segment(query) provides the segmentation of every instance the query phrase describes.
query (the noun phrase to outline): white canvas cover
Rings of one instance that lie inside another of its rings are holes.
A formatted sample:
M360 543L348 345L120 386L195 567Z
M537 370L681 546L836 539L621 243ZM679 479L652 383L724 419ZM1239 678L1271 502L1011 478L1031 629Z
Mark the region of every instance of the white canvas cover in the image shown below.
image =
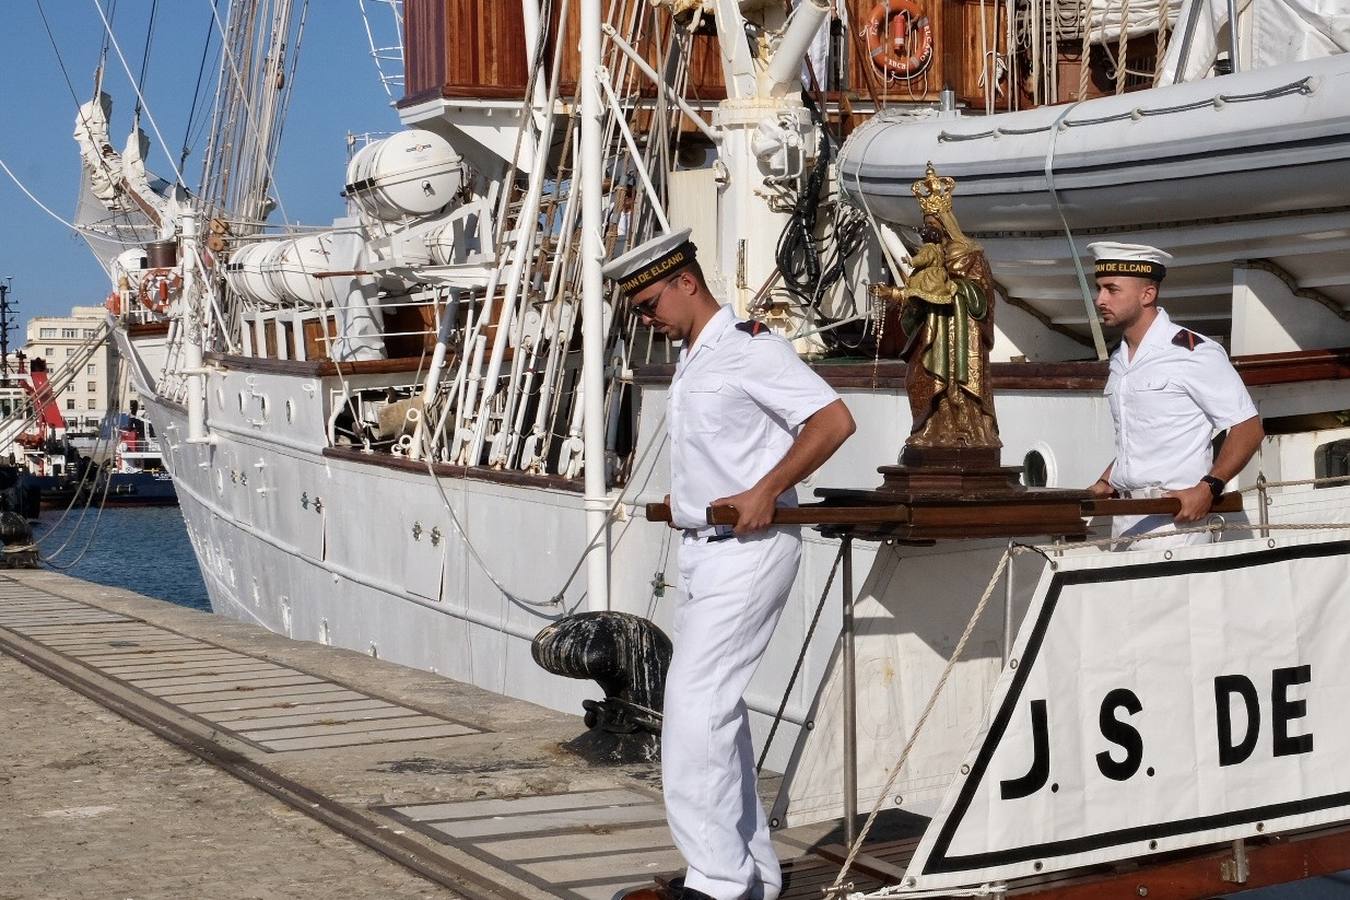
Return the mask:
M1350 52L1350 0L1238 0L1239 32L1239 62L1242 69L1263 68ZM1159 80L1160 85L1196 80L1211 76L1217 55L1228 50L1228 0L1187 0L1176 21L1176 30L1167 51ZM1188 31L1193 33L1188 45L1185 36Z
M112 262L125 250L172 234L175 214L172 186L147 171L144 161L149 139L137 128L129 135L122 155L114 149L109 134L109 119L113 107L109 95L101 91L96 98L83 104L77 112L74 134L81 156L81 183L77 198L74 221L95 256L114 279L117 274ZM141 204L153 211L160 223L153 222ZM129 194L134 191L140 203Z
M118 185L121 175L121 159L112 147L108 132L108 120L111 110L111 97L100 91L96 98L81 105L77 113L74 136L79 147L84 170L90 192L104 204L114 204L120 192Z

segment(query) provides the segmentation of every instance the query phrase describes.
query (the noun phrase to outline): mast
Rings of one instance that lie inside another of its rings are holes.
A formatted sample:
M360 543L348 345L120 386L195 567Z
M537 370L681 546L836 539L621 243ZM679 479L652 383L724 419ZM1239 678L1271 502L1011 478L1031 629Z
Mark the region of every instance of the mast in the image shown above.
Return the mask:
M17 310L17 303L12 305L8 299L9 293L12 288L12 275L0 283L0 386L9 386L10 382L9 357L9 338L11 330L14 326L11 321L11 314Z
M602 106L597 71L600 64L601 17L600 0L580 0L580 84L581 118L580 160L582 256L583 422L586 535L594 540L587 557L588 607L594 611L609 609L608 579L609 575L608 497L606 492L604 387L604 300L601 268L603 220L602 203L602 167L605 154L601 133Z

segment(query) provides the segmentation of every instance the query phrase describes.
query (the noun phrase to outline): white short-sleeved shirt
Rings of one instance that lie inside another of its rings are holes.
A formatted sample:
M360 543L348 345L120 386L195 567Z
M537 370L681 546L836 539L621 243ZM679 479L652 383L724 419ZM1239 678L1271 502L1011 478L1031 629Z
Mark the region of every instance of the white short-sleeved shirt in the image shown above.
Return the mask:
M694 344L681 350L668 399L668 427L671 443L671 504L674 524L681 528L705 528L707 508L712 501L748 490L782 460L795 439L797 430L811 415L838 399L839 395L798 357L789 342L765 329L754 335L739 328L729 306L723 306L703 328ZM798 501L793 487L778 497L779 506L795 506Z
M1255 417L1258 411L1221 345L1174 325L1161 307L1131 360L1124 341L1111 357L1105 393L1115 424L1116 454L1110 481L1119 490L1154 488L1173 490L1195 486L1212 466L1211 441L1214 433Z

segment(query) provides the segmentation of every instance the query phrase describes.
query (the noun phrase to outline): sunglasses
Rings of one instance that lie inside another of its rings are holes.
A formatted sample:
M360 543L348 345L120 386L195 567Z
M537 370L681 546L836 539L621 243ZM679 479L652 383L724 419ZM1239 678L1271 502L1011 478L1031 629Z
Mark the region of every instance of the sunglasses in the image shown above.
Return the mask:
M655 309L669 287L678 276L678 274L667 279L659 292L647 300L630 304L630 309L639 316L645 319L650 319L654 318Z

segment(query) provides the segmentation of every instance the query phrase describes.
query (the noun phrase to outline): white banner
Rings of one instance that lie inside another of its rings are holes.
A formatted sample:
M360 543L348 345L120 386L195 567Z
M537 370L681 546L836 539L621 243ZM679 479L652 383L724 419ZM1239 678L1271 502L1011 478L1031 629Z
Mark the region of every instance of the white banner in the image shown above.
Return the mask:
M1178 550L1066 557L1045 571L1014 647L1012 661L999 678L985 724L908 869L904 886L925 889L966 885L1060 870L1350 819L1350 558L1350 541L1320 537L1246 540Z

